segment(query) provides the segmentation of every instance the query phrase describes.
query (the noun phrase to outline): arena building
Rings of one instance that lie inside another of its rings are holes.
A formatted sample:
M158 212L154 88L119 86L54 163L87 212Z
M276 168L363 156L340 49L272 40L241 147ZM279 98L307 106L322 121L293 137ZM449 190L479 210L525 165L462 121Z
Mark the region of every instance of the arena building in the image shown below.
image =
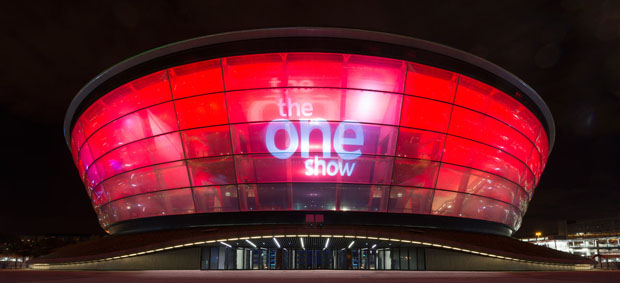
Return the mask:
M289 28L236 32L203 37L161 47L128 59L100 74L80 91L70 105L65 121L65 137L100 224L111 236L63 250L35 261L40 268L147 269L421 269L571 269L590 266L591 261L520 242L508 237L519 228L554 143L554 123L549 110L537 93L515 76L483 59L445 46L401 36L357 30L314 28Z

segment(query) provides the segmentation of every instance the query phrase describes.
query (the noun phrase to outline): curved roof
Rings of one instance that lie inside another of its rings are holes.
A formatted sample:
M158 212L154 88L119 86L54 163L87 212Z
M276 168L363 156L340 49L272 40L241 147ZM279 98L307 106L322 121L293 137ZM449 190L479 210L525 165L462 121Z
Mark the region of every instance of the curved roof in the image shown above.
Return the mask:
M555 138L555 126L550 110L535 90L513 74L494 64L479 57L450 47L427 41L404 36L385 33L353 29L304 27L294 27L292 28L279 28L250 30L224 33L200 37L166 45L137 55L115 65L101 73L85 85L77 94L72 101L67 111L64 122L64 134L68 146L70 141L70 132L75 116L91 94L106 82L127 71L151 61L167 56L189 51L197 48L225 43L262 39L291 38L310 38L345 39L372 42L376 42L406 47L438 54L479 68L496 76L513 86L526 96L535 106L542 116L543 122L546 126L549 139L549 151L552 150Z

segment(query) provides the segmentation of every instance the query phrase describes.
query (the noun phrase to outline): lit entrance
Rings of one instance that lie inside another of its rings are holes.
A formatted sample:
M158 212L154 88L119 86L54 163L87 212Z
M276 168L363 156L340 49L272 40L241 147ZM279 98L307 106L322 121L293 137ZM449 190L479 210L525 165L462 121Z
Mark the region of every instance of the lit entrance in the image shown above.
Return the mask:
M218 242L202 246L201 269L208 270L228 269L265 270L314 269L377 270L425 270L425 251L423 247L407 243L360 239L312 237L297 238L293 237L282 237L278 238L268 238L246 239L229 242Z

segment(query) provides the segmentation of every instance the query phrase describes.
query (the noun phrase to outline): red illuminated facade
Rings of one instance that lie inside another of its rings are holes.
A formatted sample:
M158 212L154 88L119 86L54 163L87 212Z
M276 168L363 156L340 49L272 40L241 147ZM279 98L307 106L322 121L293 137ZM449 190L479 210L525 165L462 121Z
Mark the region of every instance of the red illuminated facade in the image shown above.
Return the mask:
M445 47L412 41L408 44L379 35L374 41L354 35L309 33L287 37L277 34L246 33L239 38L220 37L195 40L142 55L113 68L89 84L74 101L67 116L66 133L75 163L103 228L114 233L145 227L162 229L170 223L209 225L210 218L226 215L235 218L260 212L277 212L279 219L286 219L288 212L326 213L326 217L357 218L372 214L387 218L396 217L406 222L397 225L442 227L445 219L467 231L468 223L480 223L508 235L518 228L546 164L553 138L551 118L541 99L526 85L506 78L508 73L485 61L473 62L458 56L467 56ZM360 48L348 48L352 41L359 41ZM303 46L297 41L317 43Z

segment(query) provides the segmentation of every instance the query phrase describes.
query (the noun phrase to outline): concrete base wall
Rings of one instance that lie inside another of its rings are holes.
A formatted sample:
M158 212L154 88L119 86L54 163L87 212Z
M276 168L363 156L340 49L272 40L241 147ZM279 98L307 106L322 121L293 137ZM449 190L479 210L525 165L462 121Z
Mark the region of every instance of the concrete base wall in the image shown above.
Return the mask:
M56 265L50 265L48 269L81 270L200 270L201 251L199 246L193 248L188 248L178 249L131 257L114 260L90 263L82 264Z
M495 258L449 250L430 248L426 248L426 266L427 270L440 271L447 271L451 270L456 271L478 270L481 271L513 271L556 270L574 270L574 266L557 265L533 263L520 262Z

